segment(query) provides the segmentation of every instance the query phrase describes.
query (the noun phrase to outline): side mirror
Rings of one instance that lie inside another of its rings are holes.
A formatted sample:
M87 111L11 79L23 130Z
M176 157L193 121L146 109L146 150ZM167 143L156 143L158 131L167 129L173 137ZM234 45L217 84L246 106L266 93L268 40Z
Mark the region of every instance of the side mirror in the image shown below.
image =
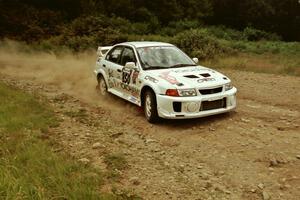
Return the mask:
M128 62L125 64L125 68L133 69L137 69L137 68L134 62Z
M198 64L199 63L199 59L197 58L193 58L192 60L196 63L194 64Z

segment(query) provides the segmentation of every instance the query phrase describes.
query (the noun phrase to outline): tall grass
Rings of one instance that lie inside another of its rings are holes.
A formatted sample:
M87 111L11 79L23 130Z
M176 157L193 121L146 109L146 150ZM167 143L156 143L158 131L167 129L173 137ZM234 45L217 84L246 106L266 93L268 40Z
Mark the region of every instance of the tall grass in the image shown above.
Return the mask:
M51 110L44 104L37 101L34 97L7 86L0 82L0 199L102 199L115 199L114 196L100 193L100 188L103 182L102 175L91 168L77 163L75 161L63 154L57 154L53 152L53 147L49 142L41 140L41 134L47 134L48 126L57 126L57 120Z
M300 58L299 54L291 54L289 55L281 53L275 54L267 53L263 54L247 53L240 53L233 56L226 56L218 57L214 59L207 60L201 63L203 65L209 66L213 68L226 69L231 69L245 71L249 71L261 73L265 73L285 75L300 76Z

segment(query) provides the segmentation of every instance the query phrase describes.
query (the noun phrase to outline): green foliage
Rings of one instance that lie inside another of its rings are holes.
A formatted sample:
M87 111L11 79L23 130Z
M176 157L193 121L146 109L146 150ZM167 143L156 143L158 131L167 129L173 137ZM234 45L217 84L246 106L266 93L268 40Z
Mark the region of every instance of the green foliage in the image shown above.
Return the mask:
M228 28L222 25L218 26L209 26L205 28L208 32L214 36L219 39L229 40L237 40L256 41L265 40L274 41L278 41L282 39L277 35L277 34L264 31L249 27L246 27L243 31L239 31L234 29Z
M268 33L264 31L253 28L248 27L244 29L243 33L243 37L245 40L252 41L267 40L276 41L282 39L279 36L273 33Z
M66 46L77 51L83 50L100 45L110 45L110 44L124 41L127 39L121 39L123 37L119 31L114 29L114 27L126 20L114 19L112 24L106 17L100 16L96 17L92 16L88 16L86 17L82 17L75 20L71 24L63 33L63 37L58 38L58 44Z
M128 167L127 162L123 154L110 154L105 156L104 161L108 166L110 169L115 170L123 170Z
M119 18L115 18L111 21L107 20L107 18L102 16L95 17L93 16L86 17L82 17L75 20L67 27L64 30L60 36L53 37L46 41L41 42L41 44L48 48L52 49L56 46L63 46L71 49L75 51L81 51L92 48L96 48L99 45L111 45L116 43L123 42L127 40L126 34L122 34L120 30L114 28L114 26L118 26L118 24L125 24L121 28L122 31L127 32L129 26L126 26L127 21Z
M169 23L168 27L173 28L175 28L178 32L183 31L189 29L194 29L199 27L200 25L199 21L195 20L188 20L184 19L186 20L173 21Z
M212 58L217 55L228 53L232 52L232 49L229 48L224 45L218 40L214 37L210 35L208 31L205 29L194 29L192 30L186 31L179 34L174 37L173 42L174 43L184 51L193 57L197 57L200 59L207 59Z
M201 23L197 20L188 20L184 19L186 20L173 21L168 24L169 25L163 28L159 32L159 34L170 36L173 36L177 34L186 30L192 29L196 29L200 27L201 25Z
M299 54L287 54L281 53L277 54L267 53L262 54L252 53L242 53L232 56L226 56L217 58L212 60L208 60L201 64L209 66L213 66L214 68L231 69L238 70L255 72L260 73L267 73L283 75L283 74L287 75L300 76L300 59Z
M154 41L165 42L169 43L167 42L171 42L172 38L167 36L155 35L127 35L128 42L129 41Z
M97 188L102 185L101 175L88 168L77 164L65 155L58 155L53 153L51 147L45 142L39 139L42 134L48 134L47 130L49 126L56 126L57 122L52 111L29 95L0 83L0 94L1 98L0 105L0 129L1 133L0 138L0 199L54 199L58 198L71 199L101 199L101 195ZM42 129L42 133L38 131Z
M295 0L286 0L282 1L278 0L246 0L242 1L234 0L213 0L213 5L214 15L210 20L217 24L221 24L232 27L236 29L243 29L248 26L252 27L269 32L276 33L281 36L286 40L291 41L300 41L300 11L300 5L299 1Z
M145 35L150 33L149 28L149 24L147 23L135 23L131 24L131 31L133 32L127 31L128 34L130 34Z
M50 148L41 141L28 135L27 137L23 134L17 135L8 135L9 139L1 141L1 150L4 155L2 155L0 165L0 199L51 199L64 197L66 199L102 199L97 187L101 185L101 175L93 172L94 176L90 176L92 171L72 161L66 156L59 156L52 153Z
M206 28L208 32L214 36L219 39L230 40L244 40L244 37L243 32L236 30L228 28L224 26L211 26Z
M55 149L60 148L51 141L48 142L42 139L48 137L50 126L57 126L57 120L53 112L47 108L49 106L35 99L37 98L12 87L8 87L0 81L0 94L1 98L0 105L0 185L0 199L12 200L17 199L79 199L103 200L142 199L132 193L127 195L126 191L113 191L113 194L107 194L100 191L101 187L106 179L110 174L104 174L86 165L79 164L67 155L63 153L54 153ZM119 154L111 154L106 156L105 161L112 171L125 169L127 163L123 155ZM72 116L84 116L85 112L81 110L77 112L68 113Z
M300 43L296 42L292 42L290 43L286 42L274 41L263 41L257 42L237 41L232 41L227 43L228 46L239 51L251 53L261 54L268 53L276 54L293 55L299 55L300 53Z
M53 117L53 113L49 110L45 109L45 107L35 101L33 97L29 96L26 94L7 87L2 84L0 86L0 94L1 98L0 105L0 129L4 129L5 131L12 132L16 132L21 131L25 129L39 129L48 125L53 125L57 122Z
M281 41L281 37L274 33L267 31L274 31L282 33L275 28L281 21L262 23L266 19L275 19L276 14L286 17L283 11L292 11L291 16L298 16L294 9L289 8L286 2L276 2L283 7L281 8L273 3L277 0L263 1L239 1L231 0L213 1L205 0L197 1L193 0L181 1L154 0L145 2L134 0L115 1L75 0L66 13L62 12L63 4L57 0L45 3L43 7L36 2L28 1L19 5L23 9L26 17L22 18L19 9L6 2L0 2L0 17L0 37L6 37L26 41L36 49L50 51L58 51L69 49L76 52L91 49L95 49L99 46L113 45L117 43L128 41L158 41L174 43L192 56L196 56L202 59L209 59L217 55L230 54L236 51L250 52L261 54L266 52L277 53L292 51L287 48L298 48L291 45L284 45L275 41ZM300 36L299 29L293 26L298 23L297 17L291 26L286 28L284 33L288 32ZM76 6L84 10L79 15ZM256 15L252 15L256 9L261 12ZM209 24L219 24L220 21L223 25L206 26ZM290 2L290 6L298 7L300 6ZM287 19L281 18L288 24ZM71 0L63 0L67 3ZM9 12L3 8L9 8Z
M60 34L61 26L63 21L63 17L61 12L57 12L47 9L36 9L33 7L22 4L15 6L11 3L0 1L0 37L9 37L14 39L21 40L29 42L33 42L41 39L48 38L54 35Z
M246 40L255 41L263 39L277 40L279 38L275 35L269 35L269 32L279 34L284 40L295 41L300 41L300 3L296 0L287 0L283 1L275 0L247 0L243 1L233 0L187 0L183 1L171 0L154 0L150 1L130 0L107 0L103 1L93 0L54 0L50 1L22 0L12 0L8 1L0 1L0 38L7 37L11 39L24 40L31 43L66 33L69 27L76 36L90 35L101 27L103 29L110 28L119 31L123 34L158 34L173 36L182 31L199 28L199 25L223 25L234 29L241 30L245 29L244 34ZM222 34L221 29L216 28L211 30L213 34L218 35L224 39L235 39L240 37L240 33L227 29L225 30L226 34Z

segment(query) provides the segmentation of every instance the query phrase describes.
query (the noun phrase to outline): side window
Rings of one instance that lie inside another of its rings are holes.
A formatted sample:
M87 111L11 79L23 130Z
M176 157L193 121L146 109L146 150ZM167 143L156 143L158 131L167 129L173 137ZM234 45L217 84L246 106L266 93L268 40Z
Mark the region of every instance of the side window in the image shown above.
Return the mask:
M123 51L120 64L123 66L126 66L124 65L128 62L132 62L136 63L136 59L135 56L134 51L130 48L125 47L124 51Z
M119 64L121 55L123 48L124 47L118 47L114 48L111 52L110 51L106 58L106 60L110 61L111 62Z

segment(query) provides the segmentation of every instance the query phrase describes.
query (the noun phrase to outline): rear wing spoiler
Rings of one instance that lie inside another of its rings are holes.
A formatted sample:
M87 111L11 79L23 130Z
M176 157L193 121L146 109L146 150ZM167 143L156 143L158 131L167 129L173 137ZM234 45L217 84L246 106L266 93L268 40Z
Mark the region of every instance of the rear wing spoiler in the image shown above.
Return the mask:
M97 54L101 59L112 47L113 46L106 46L104 47L98 47Z

